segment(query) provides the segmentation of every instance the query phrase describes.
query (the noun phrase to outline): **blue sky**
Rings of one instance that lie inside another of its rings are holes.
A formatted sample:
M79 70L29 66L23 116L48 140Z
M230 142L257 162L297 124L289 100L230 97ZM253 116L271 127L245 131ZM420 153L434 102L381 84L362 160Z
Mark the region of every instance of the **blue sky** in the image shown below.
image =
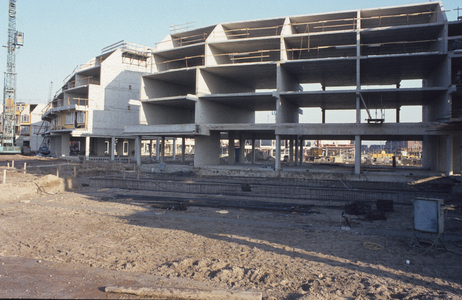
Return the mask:
M53 84L53 95L63 83L64 78L70 74L77 65L82 64L99 54L102 48L120 40L148 46L153 46L171 32L168 30L171 25L195 21L195 28L223 22L268 18L317 13L419 3L427 1L404 0L372 1L308 1L304 0L280 1L244 1L204 0L198 1L164 0L17 0L17 30L25 33L25 44L17 54L16 62L17 82L17 101L47 103L51 80ZM0 40L6 45L8 20L7 16L8 0L0 0ZM462 1L449 0L443 2L449 21L457 19L457 13L454 9L462 5ZM6 48L0 54L0 68L6 69Z

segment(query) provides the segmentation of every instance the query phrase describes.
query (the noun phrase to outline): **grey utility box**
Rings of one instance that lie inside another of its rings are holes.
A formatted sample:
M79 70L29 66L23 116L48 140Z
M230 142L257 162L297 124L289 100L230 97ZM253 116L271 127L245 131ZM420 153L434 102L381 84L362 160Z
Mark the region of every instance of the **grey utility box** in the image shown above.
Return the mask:
M416 198L413 200L414 206L414 230L417 231L429 233L442 234L444 231L444 202L442 199L422 198Z

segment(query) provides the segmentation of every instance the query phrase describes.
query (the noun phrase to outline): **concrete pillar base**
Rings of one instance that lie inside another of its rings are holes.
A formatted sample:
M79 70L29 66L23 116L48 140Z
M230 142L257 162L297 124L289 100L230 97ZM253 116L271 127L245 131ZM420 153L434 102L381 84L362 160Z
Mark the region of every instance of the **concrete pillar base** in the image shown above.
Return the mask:
M89 158L90 152L90 137L88 136L86 137L85 138L85 157L88 161Z
M220 132L216 131L211 131L209 136L197 136L195 146L195 153L194 166L197 167L215 165L220 165Z

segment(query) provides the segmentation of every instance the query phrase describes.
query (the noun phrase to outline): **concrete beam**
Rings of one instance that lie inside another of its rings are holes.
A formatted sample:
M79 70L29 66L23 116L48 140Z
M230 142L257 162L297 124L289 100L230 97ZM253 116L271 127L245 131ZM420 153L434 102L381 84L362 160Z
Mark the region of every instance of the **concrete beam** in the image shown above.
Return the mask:
M356 135L367 136L362 138L367 140L367 137L396 136L412 136L435 135L441 135L441 131L432 130L432 127L437 125L432 123L400 123L366 124L356 124L352 123L348 124L339 124L335 123L329 124L279 124L277 128L275 128L275 134L280 135L290 135L327 136L345 136L345 139L352 139Z
M145 125L125 126L124 130L124 134L129 135L146 135L159 136L163 135L166 136L186 136L205 135L209 135L209 131L207 127L202 126L194 124L172 124L170 125Z
M203 124L203 126L208 128L209 130L228 131L232 130L233 131L265 131L274 132L278 125L272 123L270 124L265 124L245 123L227 124L221 123L217 123L213 124L211 123L209 124Z

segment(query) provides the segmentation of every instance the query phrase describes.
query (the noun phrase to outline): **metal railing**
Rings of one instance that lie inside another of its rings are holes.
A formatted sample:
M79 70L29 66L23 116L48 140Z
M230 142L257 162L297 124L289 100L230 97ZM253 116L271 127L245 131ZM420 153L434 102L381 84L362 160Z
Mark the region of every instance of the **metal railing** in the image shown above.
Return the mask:
M88 76L90 77L81 78L73 81L70 81L63 86L62 89L63 91L74 88L91 84L99 85L100 84L100 80L99 79L92 76Z
M121 49L125 51L135 52L137 53L146 55L150 55L152 51L152 48L147 46L140 45L132 43L126 42L123 40L113 44L106 47L101 50L101 54L104 54L112 52L118 49Z

